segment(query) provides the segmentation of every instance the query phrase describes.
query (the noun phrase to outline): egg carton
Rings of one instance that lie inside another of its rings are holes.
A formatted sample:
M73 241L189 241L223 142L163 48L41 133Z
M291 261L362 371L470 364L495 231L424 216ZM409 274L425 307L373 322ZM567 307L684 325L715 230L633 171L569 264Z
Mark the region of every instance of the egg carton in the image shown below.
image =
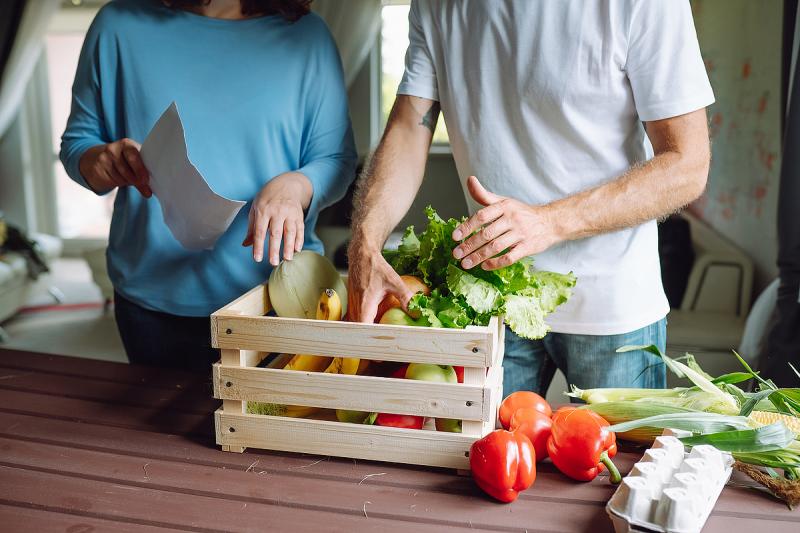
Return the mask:
M696 445L687 453L679 437L691 434L678 430L665 430L664 434L656 438L653 446L644 453L643 457L623 480L607 504L606 509L614 525L616 533L641 532L695 533L702 529L732 471L733 459L729 453L722 452L709 445Z

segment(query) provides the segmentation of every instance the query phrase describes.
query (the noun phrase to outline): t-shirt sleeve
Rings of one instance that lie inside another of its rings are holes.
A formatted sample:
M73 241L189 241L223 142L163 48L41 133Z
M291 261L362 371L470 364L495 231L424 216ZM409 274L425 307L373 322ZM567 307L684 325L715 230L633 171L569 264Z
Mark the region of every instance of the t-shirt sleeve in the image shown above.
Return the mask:
M653 121L681 115L706 107L714 102L714 96L700 51L689 0L633 0L629 22L628 47L626 70L632 89L639 118L643 121Z
M436 72L430 51L426 39L421 18L419 1L413 0L409 12L409 44L405 59L405 71L401 82L398 88L397 94L415 96L437 101L439 100Z

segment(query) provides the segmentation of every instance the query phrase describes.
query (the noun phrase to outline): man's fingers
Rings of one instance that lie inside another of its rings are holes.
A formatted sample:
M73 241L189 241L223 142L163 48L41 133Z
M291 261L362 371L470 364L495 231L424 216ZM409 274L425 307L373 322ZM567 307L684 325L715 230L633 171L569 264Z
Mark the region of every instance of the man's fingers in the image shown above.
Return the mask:
M255 227L252 235L253 253L253 257L256 262L261 262L263 258L264 244L267 234L267 230L269 222L269 219L259 219L258 217L254 217L254 223Z
M275 216L270 218L269 231L269 252L268 256L270 264L277 266L280 261L280 248L284 227L285 217Z
M470 176L467 181L467 187L470 194L477 202L484 206L487 206L500 201L504 198L492 193L485 189L475 176Z
M509 231L501 236L485 244L485 245L469 255L461 262L462 268L469 269L480 264L489 259L496 256L511 247L519 243L521 238L517 232Z
M453 250L453 256L457 259L462 259L494 239L505 233L511 229L506 217L501 217L492 223L482 228Z
M453 240L460 241L466 238L483 226L489 224L498 218L502 216L503 212L500 204L495 204L479 210L466 221L457 227L454 231L452 235Z
M510 265L521 259L527 255L521 245L517 245L501 256L489 259L483 262L482 267L486 270L496 270Z

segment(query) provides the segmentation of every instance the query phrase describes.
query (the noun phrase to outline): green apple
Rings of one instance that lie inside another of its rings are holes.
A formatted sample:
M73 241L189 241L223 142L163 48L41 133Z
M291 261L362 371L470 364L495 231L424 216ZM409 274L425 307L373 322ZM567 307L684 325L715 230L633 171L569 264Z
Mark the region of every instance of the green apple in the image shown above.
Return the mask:
M452 366L417 363L411 363L406 370L406 379L411 379L436 382L445 383L458 383L457 373ZM461 433L461 421L456 419L444 419L436 418L435 423L437 431L456 432Z
M462 433L462 424L461 420L453 419L448 419L438 418L434 420L437 431L451 432Z
M427 320L423 318L415 319L410 316L400 308L391 308L384 313L380 320L380 324L400 325L409 326L417 326L426 327L429 325Z
M452 366L446 365L440 365L420 363L410 363L405 374L406 379L410 379L446 383L457 383L457 375Z
M337 419L341 422L360 424L364 422L369 414L368 412L339 409L336 409L336 415Z

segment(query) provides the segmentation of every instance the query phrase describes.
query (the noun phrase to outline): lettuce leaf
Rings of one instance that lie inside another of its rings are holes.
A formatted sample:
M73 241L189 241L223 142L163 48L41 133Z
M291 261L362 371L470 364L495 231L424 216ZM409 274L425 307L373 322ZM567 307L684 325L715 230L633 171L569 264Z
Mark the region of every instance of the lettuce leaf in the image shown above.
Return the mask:
M399 273L417 275L432 289L431 295L416 294L409 303L408 310L412 315L422 317L433 327L463 328L470 324L487 325L492 316L503 315L510 328L521 337L535 339L543 337L550 329L545 320L546 316L568 300L576 283L573 273L564 274L534 270L532 258L525 258L499 270L488 271L479 266L464 271L451 253L457 244L452 238L452 232L464 219L442 219L430 205L426 210L429 226L418 236L412 226L407 229L397 250L383 252L389 264Z

